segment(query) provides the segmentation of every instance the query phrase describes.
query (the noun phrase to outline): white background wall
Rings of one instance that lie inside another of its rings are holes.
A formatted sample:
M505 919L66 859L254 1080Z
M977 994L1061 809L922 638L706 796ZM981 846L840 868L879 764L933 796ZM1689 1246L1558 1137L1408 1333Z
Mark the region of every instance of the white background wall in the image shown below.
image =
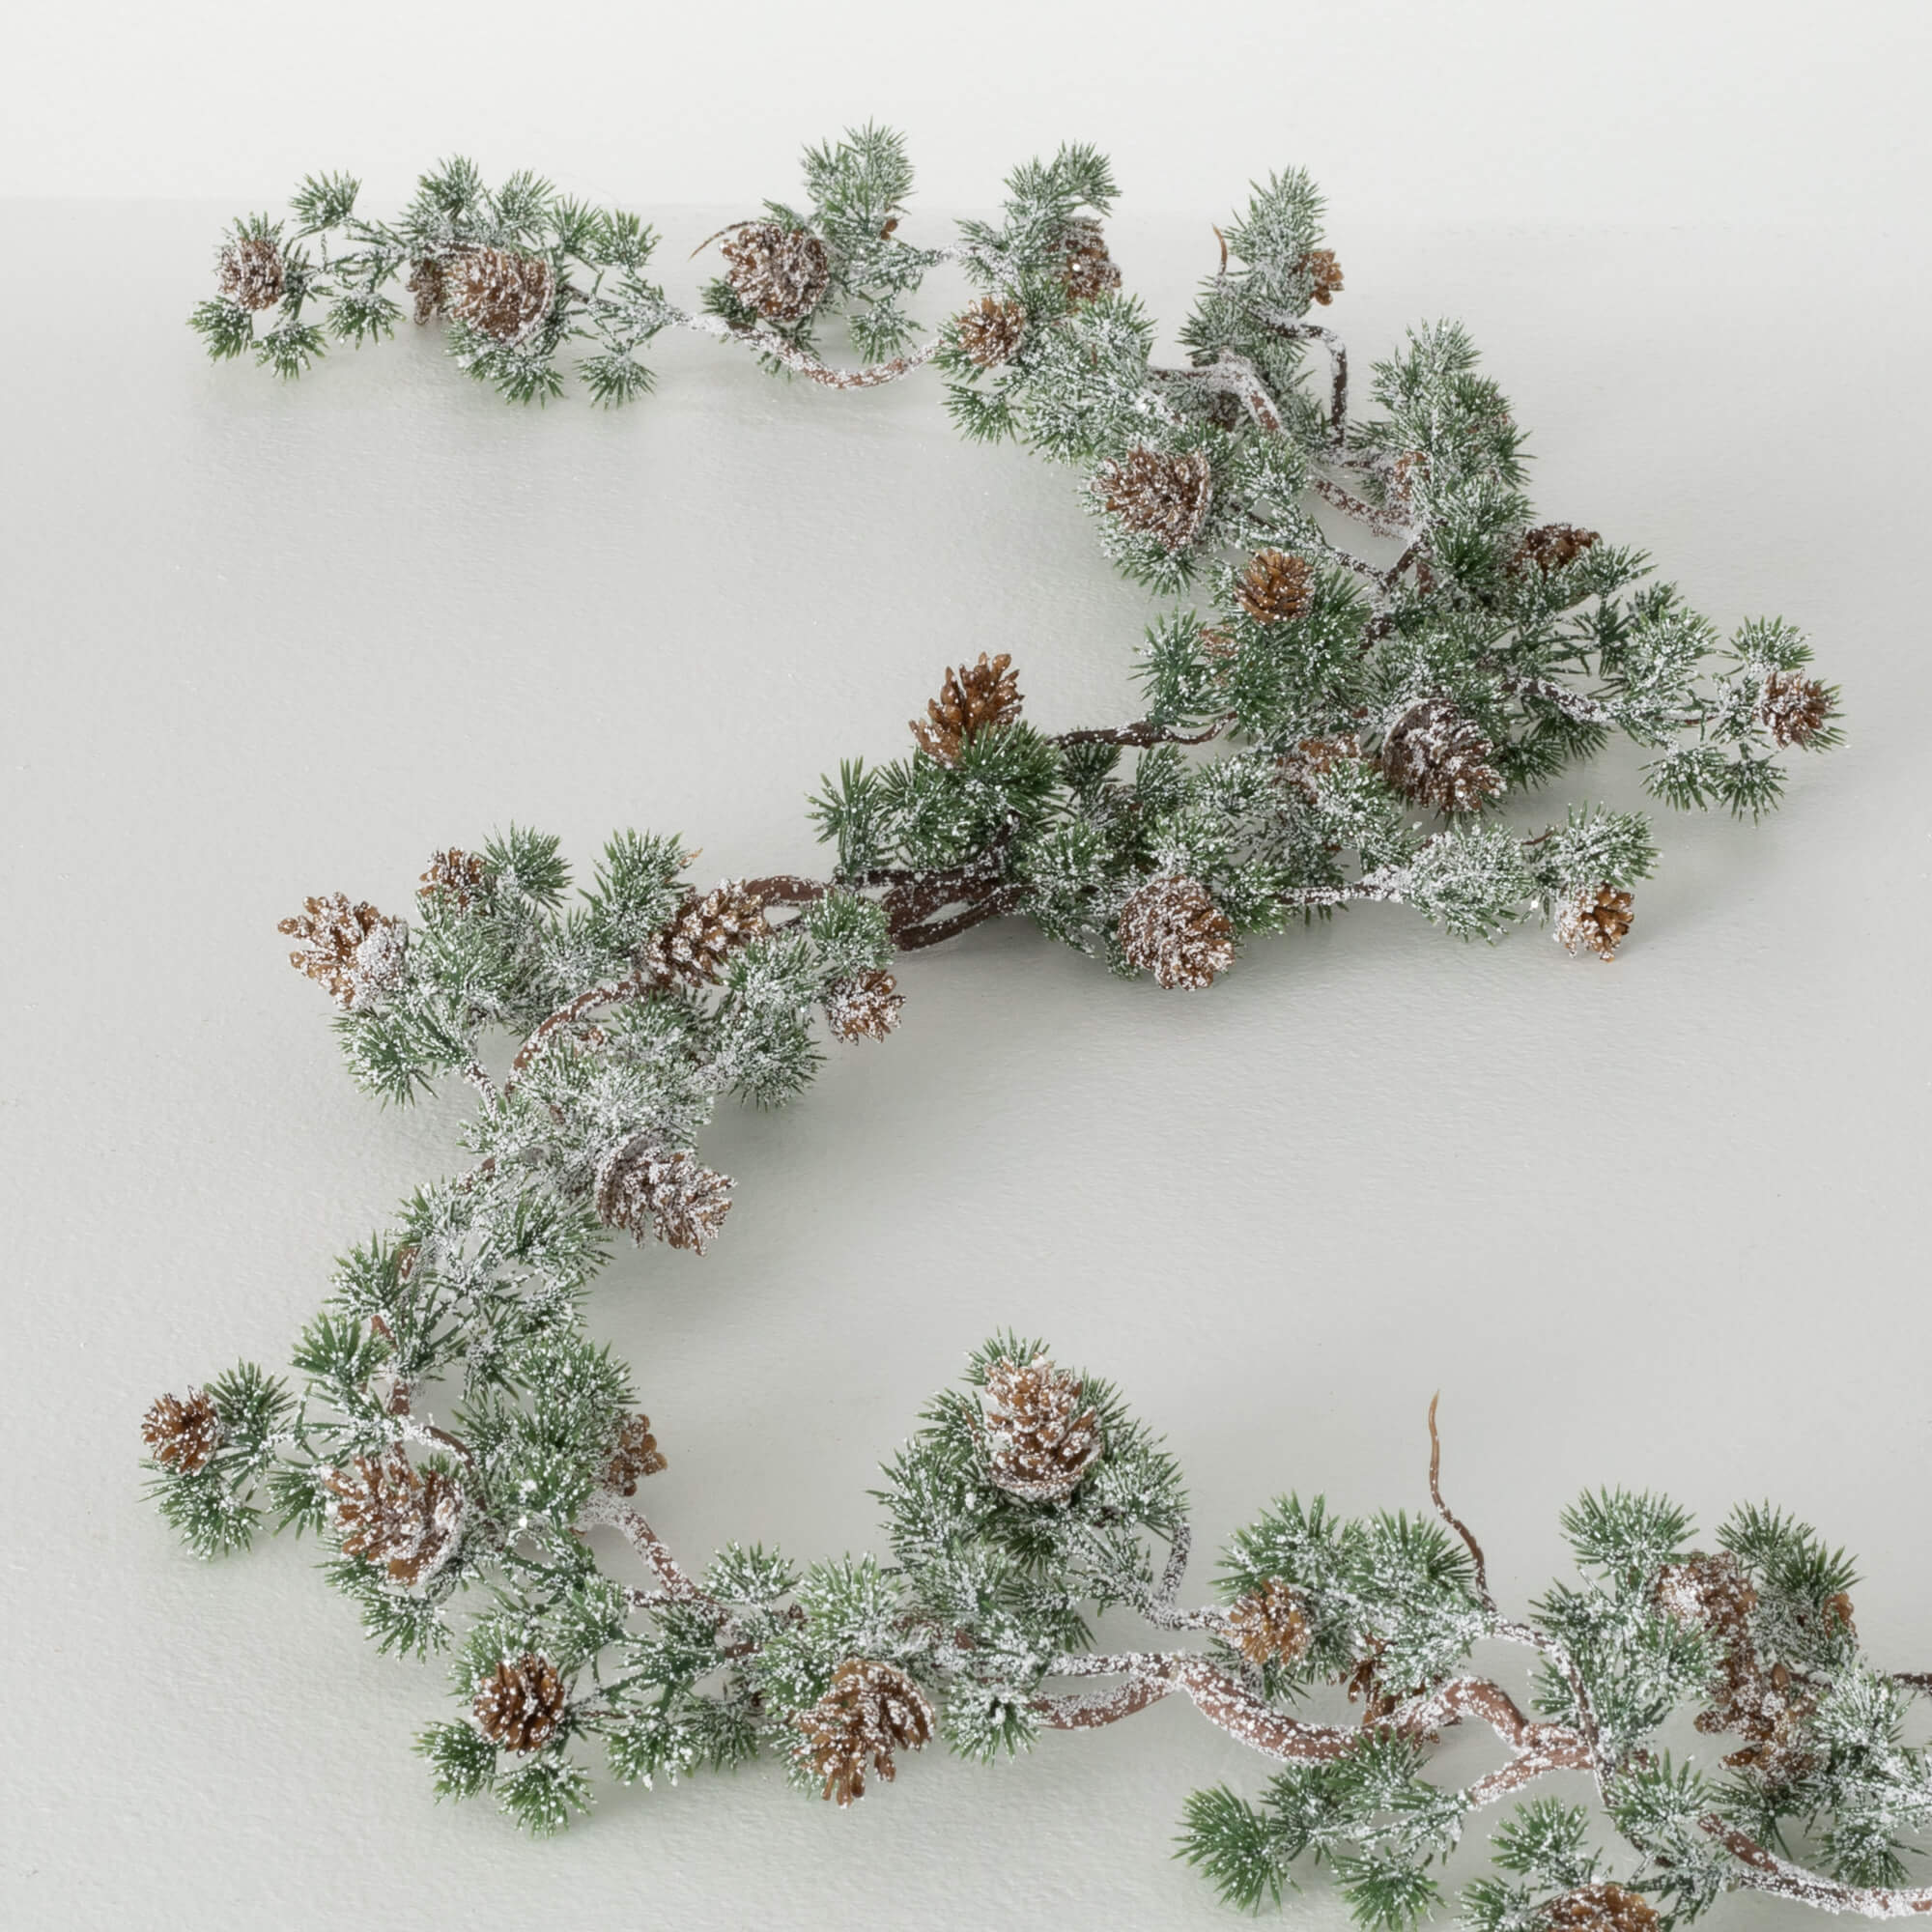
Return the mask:
M483 1807L436 1807L407 1739L445 1707L437 1673L375 1657L295 1545L206 1569L182 1556L136 1495L139 1410L244 1351L275 1364L325 1291L327 1258L454 1161L457 1101L386 1114L352 1091L272 923L314 890L402 904L428 851L514 819L555 827L582 863L613 825L686 831L715 874L812 863L801 797L840 753L890 754L946 662L1010 647L1041 724L1131 716L1127 657L1151 606L1102 566L1064 471L952 439L932 384L842 399L778 385L700 343L666 347L660 393L631 413L504 411L414 336L280 388L247 367L208 368L184 326L231 200L265 206L307 168L348 166L394 200L426 158L462 147L622 196L662 222L673 288L719 209L792 189L794 147L870 112L909 127L935 204L981 202L1011 160L1074 134L1112 145L1128 192L1116 252L1171 327L1248 176L1302 160L1324 176L1349 288L1332 315L1366 362L1417 315L1463 315L1530 427L1543 507L1649 548L1719 622L1777 610L1808 628L1848 696L1851 746L1800 767L1787 811L1759 829L1671 817L1624 957L1573 963L1535 932L1469 951L1385 908L1257 948L1208 998L1125 986L1017 928L907 965L907 1026L888 1046L841 1052L795 1108L724 1117L708 1147L740 1201L713 1254L620 1259L591 1319L631 1359L671 1462L652 1512L681 1549L761 1536L805 1556L876 1543L870 1474L975 1340L1010 1321L1122 1382L1188 1468L1204 1555L1275 1490L1325 1491L1345 1510L1423 1502L1425 1405L1442 1390L1451 1492L1518 1605L1561 1565L1556 1512L1587 1483L1669 1487L1712 1524L1734 1500L1773 1495L1863 1554L1859 1626L1887 1662L1932 1663L1922 1188L1929 1084L1922 546L1928 511L1921 142L1903 11L1608 7L1107 19L1092 43L1044 14L756 27L557 9L530 25L173 9L12 23L0 186L102 198L0 209L3 980L8 995L0 1484L0 1919L12 1927L797 1925L1234 1924L1166 1851L1186 1791L1260 1770L1179 1707L989 1772L928 1756L848 1817L793 1797L769 1770L610 1802L557 1844L531 1846ZM1804 1918L1736 1903L1711 1922L1739 1932ZM1613 758L1574 789L1629 799L1630 762ZM1320 1879L1291 1923L1342 1922Z
M71 0L13 12L1 51L0 193L276 197L306 171L346 167L377 186L408 182L431 155L468 151L494 170L533 164L580 188L654 203L751 201L786 180L799 142L873 116L911 133L934 205L982 205L1011 158L1078 138L1110 151L1136 206L1195 213L1221 205L1239 184L1291 158L1310 167L1361 213L1678 223L1705 219L1808 222L1821 256L1845 221L1917 221L1932 164L1923 102L1932 23L1910 0L1610 0L1558 7L1542 0L1240 0L1201 8L1021 0L866 0L812 9L766 0L669 7L657 0L334 1L318 9L244 0Z

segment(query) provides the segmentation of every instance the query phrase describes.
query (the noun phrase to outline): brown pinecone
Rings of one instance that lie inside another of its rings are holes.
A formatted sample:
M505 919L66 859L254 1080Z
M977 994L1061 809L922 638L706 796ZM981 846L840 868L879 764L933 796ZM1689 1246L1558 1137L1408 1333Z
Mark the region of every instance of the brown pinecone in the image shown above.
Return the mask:
M619 1430L615 1444L606 1464L603 1480L608 1488L625 1496L635 1495L639 1479L663 1471L668 1465L668 1460L658 1448L655 1436L651 1434L648 1415L637 1414L626 1418Z
M474 247L460 251L453 263L454 275L445 282L442 297L451 314L500 344L515 344L527 336L549 316L556 295L555 271L548 258L512 249Z
M828 987L825 998L825 1010L830 1031L839 1040L848 1042L861 1038L883 1040L898 1024L904 997L896 993L895 976L883 970L872 969Z
M345 1010L365 1003L399 984L405 974L407 929L401 921L386 917L367 902L352 903L340 893L305 899L303 913L279 921L276 930L304 943L289 954L290 964L319 982Z
M1120 912L1117 930L1122 954L1131 965L1150 972L1163 989L1206 989L1234 960L1233 924L1201 883L1183 875L1158 874L1147 880L1128 896Z
M565 1689L556 1668L542 1655L527 1654L513 1662L504 1660L477 1690L471 1708L480 1730L501 1748L518 1753L532 1751L546 1743L558 1727L566 1706Z
M1565 523L1556 523L1526 530L1519 541L1509 565L1511 575L1520 574L1533 565L1546 575L1567 565L1600 542L1599 533Z
M454 1552L462 1510L462 1495L452 1477L440 1470L416 1471L399 1446L384 1459L355 1458L352 1468L327 1470L321 1482L331 1494L329 1509L344 1553L385 1564L391 1580L411 1586L435 1575Z
M192 1474L205 1466L220 1444L220 1432L214 1405L206 1391L193 1391L184 1400L167 1393L156 1401L145 1414L141 1432L156 1463L181 1475Z
M1026 310L1016 302L998 300L989 297L964 311L957 319L955 327L960 349L970 362L984 370L1008 361L1020 346L1026 323Z
M444 314L449 301L448 271L445 260L436 256L426 256L413 261L405 286L414 298L412 321L420 327Z
M748 222L735 227L722 245L729 283L735 294L767 321L796 323L811 313L823 299L829 287L830 263L823 242L805 229L785 229L773 222Z
M763 917L763 900L735 881L726 880L708 895L690 894L668 925L646 942L639 954L640 970L660 983L695 986L718 981L731 953L770 935L771 929Z
M923 1692L905 1673L887 1663L855 1658L840 1662L826 1692L810 1710L797 1714L792 1721L806 1739L800 1753L814 1776L823 1779L822 1796L843 1807L864 1795L867 1768L889 1783L895 1778L895 1749L922 1749L933 1735L933 1712Z
M1278 769L1283 779L1295 786L1311 800L1318 795L1320 780L1345 763L1359 759L1361 753L1359 741L1350 734L1312 737L1301 740L1279 759Z
M1149 536L1172 553L1183 551L1197 539L1208 512L1213 493L1212 468L1207 454L1199 449L1171 453L1137 445L1122 459L1105 459L1098 467L1094 485L1103 506L1129 531Z
M1327 248L1311 249L1297 264L1296 268L1310 278L1312 301L1324 306L1331 303L1334 296L1343 290L1343 273L1335 253Z
M1270 547L1256 553L1237 581L1236 598L1242 609L1256 621L1266 623L1293 621L1306 615L1313 603L1313 570L1303 557Z
M1091 217L1077 217L1069 222L1056 244L1061 257L1060 275L1069 301L1082 304L1120 288L1122 280L1120 269L1110 256L1100 224Z
M424 898L446 897L459 912L466 911L483 892L487 879L485 861L480 855L468 853L457 847L432 854L428 868L422 873L417 897Z
M1463 716L1449 698L1436 696L1423 699L1410 706L1388 732L1378 759L1379 771L1392 787L1409 801L1444 812L1466 812L1501 793L1504 782L1490 762L1493 750L1475 724Z
M1003 1356L987 1372L982 1401L991 1478L998 1487L1030 1500L1057 1500L1071 1494L1105 1447L1095 1410L1081 1407L1082 1383L1074 1376L1058 1371L1046 1356L1038 1355L1023 1367Z
M1651 1932L1660 1924L1659 1914L1642 1896L1614 1884L1595 1884L1567 1892L1547 1906L1543 1922L1548 1932Z
M1280 1579L1269 1578L1258 1589L1241 1597L1229 1608L1229 1624L1241 1652L1257 1667L1272 1661L1291 1664L1306 1654L1312 1637L1307 1620L1289 1586Z
M218 279L221 295L244 308L255 312L272 306L283 295L286 273L276 242L264 236L243 236L223 247L218 258Z
M1008 652L990 658L982 651L976 666L947 669L939 698L928 702L926 720L912 720L909 725L919 746L942 764L955 764L965 744L981 731L1009 724L1020 717L1023 702Z
M630 1231L640 1245L650 1235L675 1248L696 1250L700 1256L719 1232L730 1207L731 1179L701 1166L690 1152L669 1152L647 1136L639 1135L617 1148L601 1165L594 1189L594 1209L605 1224Z
M1758 701L1757 716L1780 748L1806 747L1826 726L1833 712L1833 695L1823 683L1792 671L1775 671L1766 678Z
M1590 950L1605 962L1613 959L1633 922L1633 895L1604 884L1582 890L1560 909L1554 924L1554 936L1573 955L1582 949Z

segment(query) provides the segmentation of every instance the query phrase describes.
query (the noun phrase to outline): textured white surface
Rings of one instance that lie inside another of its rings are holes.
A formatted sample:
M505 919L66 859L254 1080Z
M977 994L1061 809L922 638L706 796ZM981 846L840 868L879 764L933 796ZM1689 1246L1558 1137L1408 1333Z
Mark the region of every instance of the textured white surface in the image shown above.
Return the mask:
M990 1772L929 1756L849 1816L791 1797L769 1769L609 1802L557 1843L529 1845L483 1806L437 1808L407 1740L443 1702L438 1673L377 1658L294 1544L205 1569L181 1555L136 1493L140 1408L242 1352L278 1364L339 1249L456 1158L449 1108L382 1112L338 1070L322 998L287 970L272 923L306 893L339 888L401 908L427 852L514 819L554 827L585 865L613 825L685 831L711 875L813 862L801 798L839 753L889 754L947 661L1010 648L1044 725L1133 716L1127 658L1151 605L1099 561L1065 471L952 440L931 383L844 399L776 384L716 348L666 345L660 393L628 414L504 410L417 338L333 361L292 390L243 367L208 368L184 327L224 209L124 205L0 211L0 366L12 371L0 481L8 1005L4 1616L10 1676L0 1770L0 1919L25 1927L856 1925L1233 1925L1166 1852L1186 1791L1261 1769L1179 1706ZM1881 1660L1932 1664L1932 1544L1924 1535L1927 827L1923 270L1871 231L1723 231L1340 229L1349 290L1333 314L1364 366L1416 315L1461 314L1531 427L1544 509L1647 546L1719 622L1776 610L1811 629L1850 708L1849 749L1799 766L1787 810L1759 829L1674 817L1623 959L1574 963L1535 931L1471 951L1387 908L1258 947L1211 996L1130 986L1012 926L906 966L907 1024L889 1045L842 1051L793 1109L723 1117L706 1155L740 1178L738 1209L713 1254L621 1259L596 1295L593 1323L631 1358L672 1468L652 1484L653 1516L692 1554L734 1534L814 1555L872 1540L871 1472L975 1340L1010 1321L1122 1382L1190 1472L1202 1555L1276 1489L1323 1490L1344 1510L1426 1502L1424 1408L1442 1390L1450 1496L1486 1541L1498 1589L1519 1605L1559 1566L1556 1512L1586 1484L1667 1486L1712 1523L1733 1500L1770 1494L1866 1556L1858 1619ZM1172 326L1212 238L1127 217L1114 231L1131 281ZM710 211L660 212L673 275ZM1734 1902L1713 1924L1783 1927L1802 1916ZM1341 1922L1319 1879L1291 1922ZM1614 799L1634 792L1618 760L1587 781Z

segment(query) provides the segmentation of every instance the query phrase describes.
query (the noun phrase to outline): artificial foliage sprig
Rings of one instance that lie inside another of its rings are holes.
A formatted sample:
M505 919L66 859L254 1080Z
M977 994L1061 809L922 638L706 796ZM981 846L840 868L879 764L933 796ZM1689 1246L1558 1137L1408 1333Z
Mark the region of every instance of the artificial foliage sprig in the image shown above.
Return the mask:
M1191 361L1161 370L1099 227L1114 195L1104 161L1084 149L1014 172L1002 216L926 249L898 236L911 175L896 138L869 128L807 156L807 206L771 205L718 237L727 270L688 315L642 277L653 238L634 217L577 207L527 176L490 191L467 162L440 167L396 224L364 219L346 179L306 183L288 221L237 224L197 324L213 350L298 374L327 344L387 333L403 277L464 366L521 400L559 394L567 345L595 395L621 402L649 384L636 353L663 327L696 327L825 386L860 387L938 363L959 426L1075 464L1106 550L1129 575L1195 601L1156 616L1138 656L1145 709L1131 722L1046 731L1030 720L1009 653L949 668L899 758L845 761L810 802L828 870L694 886L682 839L621 833L579 890L554 839L527 829L431 857L408 919L331 893L283 922L295 964L328 995L353 1077L397 1103L454 1077L475 1091L463 1173L418 1190L387 1232L347 1253L282 1381L248 1364L151 1408L145 1426L156 1500L197 1553L242 1548L266 1520L323 1538L328 1577L384 1649L449 1655L460 1715L421 1740L437 1784L551 1832L591 1802L594 1756L620 1781L653 1783L773 1752L803 1789L849 1804L936 1741L976 1758L1023 1750L1044 1728L1094 1729L1176 1693L1279 1768L1259 1794L1198 1793L1181 1849L1237 1905L1280 1900L1303 1863L1324 1860L1364 1925L1406 1927L1439 1902L1442 1860L1490 1805L1518 1803L1461 1909L1478 1932L1677 1925L1738 1889L1881 1918L1932 1909L1903 1862L1932 1813L1932 1771L1903 1737L1905 1704L1932 1680L1885 1674L1858 1650L1846 1560L1776 1512L1744 1509L1700 1551L1684 1513L1651 1496L1586 1496L1566 1520L1579 1569L1520 1617L1492 1599L1480 1548L1430 1481L1433 1515L1337 1520L1320 1501L1278 1500L1228 1544L1214 1602L1181 1605L1191 1536L1178 1468L1115 1391L1016 1336L994 1337L885 1470L886 1553L806 1566L737 1545L692 1572L632 1500L665 1463L624 1365L585 1334L583 1301L618 1235L700 1253L724 1231L734 1183L701 1161L699 1140L722 1095L782 1104L813 1079L826 1048L894 1033L899 958L1008 916L1163 989L1210 987L1249 941L1358 901L1406 905L1463 939L1541 919L1570 951L1615 956L1657 852L1646 815L1581 800L1525 826L1528 796L1620 734L1649 753L1643 781L1665 803L1758 815L1780 797L1783 753L1835 743L1837 699L1791 625L1754 618L1723 638L1633 552L1532 513L1519 428L1460 328L1431 325L1375 368L1370 410L1353 408L1341 338L1308 317L1343 286L1304 177L1257 187L1181 334ZM1431 1781L1431 1745L1465 1719L1494 1731L1506 1760L1465 1787ZM923 339L906 303L942 261L965 271L975 299ZM1561 1772L1586 1776L1625 1853L1606 1862L1587 1814L1531 1788ZM1734 1744L1720 1773L1673 1761L1660 1740L1682 1713ZM1112 1609L1148 1625L1147 1649L1095 1649L1094 1617ZM1529 1673L1515 1689L1472 1669L1475 1644L1516 1646ZM1317 1722L1299 1705L1345 1689L1361 1712ZM835 328L868 361L845 372L823 359ZM621 1582L609 1531L652 1580Z

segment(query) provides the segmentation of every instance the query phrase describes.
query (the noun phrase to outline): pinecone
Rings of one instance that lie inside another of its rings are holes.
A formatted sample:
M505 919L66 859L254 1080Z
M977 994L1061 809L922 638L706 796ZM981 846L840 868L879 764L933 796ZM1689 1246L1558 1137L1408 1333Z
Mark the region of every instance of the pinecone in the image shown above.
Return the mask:
M982 651L976 666L947 669L939 698L928 702L926 721L911 720L910 727L919 746L942 764L954 765L965 744L982 731L1010 724L1019 718L1023 702L1009 654L1001 653L991 659Z
M695 986L718 981L731 953L771 935L763 915L763 901L737 882L726 880L708 895L690 894L668 925L646 942L639 954L640 970L660 983Z
M1229 1623L1238 1646L1249 1662L1258 1667L1271 1661L1292 1664L1307 1653L1312 1635L1306 1618L1286 1582L1272 1577L1256 1590L1239 1598L1229 1609Z
M412 319L416 325L423 326L443 314L449 302L448 270L444 259L433 255L419 258L412 264L406 286L414 298Z
M1278 769L1283 779L1297 787L1311 801L1318 796L1320 781L1345 763L1359 759L1361 755L1359 741L1351 734L1304 738L1279 759Z
M556 273L548 258L511 249L477 247L464 249L454 260L453 285L445 284L443 298L451 314L500 344L511 345L526 339L549 316L556 296Z
M1100 224L1091 217L1077 217L1067 223L1056 245L1060 258L1060 275L1067 299L1074 303L1085 303L1121 287L1121 271L1110 256Z
M1573 954L1585 948L1605 961L1611 961L1633 923L1633 895L1605 884L1582 890L1559 910L1553 927L1554 938Z
M1490 762L1493 750L1477 725L1461 714L1450 698L1428 697L1410 706L1387 733L1378 764L1389 785L1411 802L1444 812L1466 812L1501 793L1504 781Z
M637 1135L616 1149L601 1165L594 1189L594 1209L605 1224L624 1229L641 1245L648 1234L673 1247L702 1253L719 1232L730 1207L731 1179L702 1167L690 1152L669 1152L646 1135Z
M1196 540L1207 518L1213 493L1212 468L1207 454L1198 448L1172 454L1138 445L1122 459L1104 459L1095 474L1094 487L1102 504L1129 531L1151 537L1171 553L1180 553Z
M624 1496L634 1495L640 1479L659 1472L668 1467L668 1459L662 1454L650 1430L648 1415L637 1414L626 1418L619 1430L615 1444L605 1467L603 1481L608 1488Z
M157 1399L145 1413L141 1432L156 1463L181 1475L193 1474L206 1465L221 1443L220 1431L213 1402L205 1391L192 1391L185 1400L167 1394Z
M1058 1371L1047 1357L1039 1354L1023 1367L1003 1356L988 1369L982 1400L991 1478L998 1487L1029 1500L1059 1500L1071 1494L1105 1447L1095 1409L1081 1407L1082 1383L1074 1376Z
M455 1552L463 1499L453 1478L440 1470L416 1471L399 1447L391 1450L386 1459L355 1458L352 1468L327 1470L321 1482L330 1493L329 1511L345 1553L386 1564L389 1578L408 1587L432 1577Z
M823 242L805 229L785 229L773 222L747 222L733 230L721 248L727 266L727 279L735 294L768 322L796 323L810 314L823 300L830 283L830 263Z
M861 1038L883 1040L898 1024L904 998L895 992L895 980L890 972L873 969L829 986L824 1000L828 1027L836 1038L848 1042Z
M1204 886L1188 876L1157 873L1129 895L1120 911L1117 931L1122 954L1130 965L1151 972L1163 989L1205 989L1233 965L1234 927Z
M1509 564L1510 573L1515 576L1533 566L1546 575L1567 565L1600 542L1599 533L1564 523L1556 523L1529 529L1520 539Z
M218 279L221 295L251 312L270 307L281 298L285 284L285 270L277 243L266 236L243 236L222 247L218 259Z
M503 1749L522 1754L538 1748L552 1737L561 1720L566 1705L565 1690L556 1668L542 1655L526 1654L514 1662L504 1661L477 1689L471 1709L482 1732Z
M406 973L407 926L400 921L386 917L365 902L352 903L340 893L306 899L303 913L279 921L276 930L304 943L289 954L290 964L319 982L345 1010L366 1005L399 984Z
M483 893L487 884L487 872L484 858L456 847L432 854L428 868L422 873L417 897L427 899L441 897L447 899L457 912L466 912Z
M867 1767L886 1782L895 1779L895 1749L922 1749L933 1735L933 1709L915 1683L899 1669L882 1662L855 1658L839 1663L826 1692L810 1710L797 1714L792 1721L806 1739L799 1754L814 1776L823 1779L822 1796L844 1807L865 1794Z
M1771 673L1765 680L1757 705L1757 718L1770 731L1776 743L1782 748L1806 747L1826 727L1833 711L1833 695L1826 685L1793 671L1783 670Z
M1255 554L1237 582L1236 600L1251 618L1264 623L1293 621L1306 615L1313 603L1313 573L1305 558L1270 547Z
M957 319L955 327L960 349L970 362L984 370L1008 361L1020 346L1026 323L1026 311L1017 302L998 300L989 297L964 311Z
M1335 253L1326 247L1309 250L1295 265L1298 270L1308 276L1311 284L1310 293L1314 302L1325 306L1331 304L1334 295L1343 290L1343 273Z
M1543 1923L1548 1932L1652 1932L1660 1923L1658 1912L1641 1896L1614 1884L1595 1884L1566 1892L1546 1908Z

